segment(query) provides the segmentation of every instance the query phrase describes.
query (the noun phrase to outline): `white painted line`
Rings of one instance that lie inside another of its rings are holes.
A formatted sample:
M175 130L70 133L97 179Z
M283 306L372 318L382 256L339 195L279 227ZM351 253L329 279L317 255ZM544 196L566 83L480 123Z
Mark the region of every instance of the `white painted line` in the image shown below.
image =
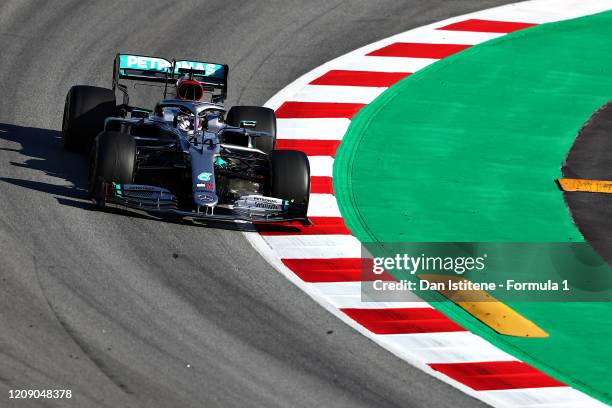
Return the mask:
M356 103L369 104L388 88L382 87L370 87L348 86L316 85L307 85L290 97L290 101L307 102L347 103Z
M334 196L330 194L311 194L309 200L308 217L341 217L341 214Z
M612 9L612 1L607 0L537 0L535 1L522 2L480 12L474 13L478 18L495 20L519 22L546 23L570 19L597 13Z
M310 285L316 290L329 302L339 309L346 308L376 309L385 308L431 308L431 305L419 298L413 293L402 293L402 301L394 302L384 302L362 301L362 293L361 282L335 282L331 283L311 283Z
M308 118L306 119L277 119L277 139L319 140L341 140L346 132L350 124L350 120L345 118Z
M609 406L569 387L547 387L543 388L532 388L505 390L479 391L478 393L495 406L503 407L524 408L534 408L538 407L555 408L609 408Z
M333 167L334 159L330 156L307 156L310 164L310 170L311 176L317 176L332 177L333 171Z
M348 235L294 235L290 236L265 236L264 240L281 259L307 259L330 258L341 258L346 257L359 258L361 254L361 246L359 242L355 237Z
M383 341L391 348L395 349L397 354L408 353L414 357L430 363L452 363L498 361L517 361L514 357L493 346L485 340L467 331L459 332L403 334L384 335Z
M394 37L395 42L423 43L440 44L474 45L494 39L506 35L499 33L473 32L461 31L439 30L431 30L429 27L424 29L416 29L410 32L398 35Z
M402 57L386 57L361 55L353 57L348 60L339 62L332 69L381 72L397 72L414 73L438 61L437 59L416 58Z

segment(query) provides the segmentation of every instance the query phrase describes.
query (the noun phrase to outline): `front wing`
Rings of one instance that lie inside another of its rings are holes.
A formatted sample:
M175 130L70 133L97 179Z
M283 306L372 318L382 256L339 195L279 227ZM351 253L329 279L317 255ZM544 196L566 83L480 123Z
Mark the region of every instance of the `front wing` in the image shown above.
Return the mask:
M285 202L280 205L281 200L259 196L246 196L237 201L233 208L217 207L202 207L197 211L188 211L179 209L177 199L169 190L159 187L146 185L109 183L103 182L101 197L95 198L94 202L97 206L130 210L139 213L158 217L173 216L185 219L243 223L256 222L275 222L298 221L307 225L311 224L304 215L304 210L303 206Z

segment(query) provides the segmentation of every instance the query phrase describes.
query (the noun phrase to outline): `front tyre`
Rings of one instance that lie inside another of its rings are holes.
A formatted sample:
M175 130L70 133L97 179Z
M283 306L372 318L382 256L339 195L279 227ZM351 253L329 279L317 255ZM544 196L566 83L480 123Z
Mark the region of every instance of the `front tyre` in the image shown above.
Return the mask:
M308 207L310 191L310 170L308 158L303 152L291 150L276 150L271 152L270 156L271 174L271 196L277 198L290 201L299 208L301 208L301 213L297 217L306 218Z
M103 205L105 198L103 187L106 183L128 184L133 181L136 156L136 143L132 136L128 134L117 132L104 132L96 137L94 146L91 151L89 173L89 194L99 205Z

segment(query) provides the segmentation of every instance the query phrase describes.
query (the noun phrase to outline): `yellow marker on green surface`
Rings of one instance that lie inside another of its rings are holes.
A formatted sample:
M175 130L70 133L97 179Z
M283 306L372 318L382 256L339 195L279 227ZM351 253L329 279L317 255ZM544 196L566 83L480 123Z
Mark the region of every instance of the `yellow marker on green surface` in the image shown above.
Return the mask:
M612 194L612 181L595 180L587 179L560 178L556 181L562 191L569 192L584 192L601 193Z
M509 336L520 337L547 338L548 334L534 323L521 315L483 290L439 290L440 293L463 309L477 319L498 333ZM450 281L457 282L470 282L461 276L426 274L419 274L419 279L428 281L434 283L446 282Z

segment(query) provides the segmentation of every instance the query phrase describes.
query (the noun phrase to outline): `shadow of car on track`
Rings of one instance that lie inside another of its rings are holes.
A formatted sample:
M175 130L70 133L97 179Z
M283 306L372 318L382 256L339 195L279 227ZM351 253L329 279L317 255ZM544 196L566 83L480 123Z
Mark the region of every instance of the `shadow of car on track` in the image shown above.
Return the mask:
M0 138L21 145L20 149L0 149L0 150L17 152L26 157L24 163L10 162L13 166L41 171L48 175L66 180L75 187L70 187L29 180L1 177L3 181L23 187L47 193L75 199L87 199L87 182L86 178L87 166L86 159L78 155L63 151L61 144L61 132L53 130L0 123Z
M62 146L61 131L39 128L0 123L0 140L4 140L19 144L21 149L7 148L0 148L0 151L16 152L27 158L22 163L10 162L13 166L36 170L43 172L47 175L65 180L73 187L18 178L0 177L0 181L21 187L53 195L59 204L91 211L100 211L89 199L87 190L88 186L87 174L88 170L88 159L81 155L65 151ZM134 218L149 219L178 224L244 231L257 231L254 226L247 224L236 224L224 222L192 222L180 219L150 217L136 213L117 209L107 208L105 212Z

